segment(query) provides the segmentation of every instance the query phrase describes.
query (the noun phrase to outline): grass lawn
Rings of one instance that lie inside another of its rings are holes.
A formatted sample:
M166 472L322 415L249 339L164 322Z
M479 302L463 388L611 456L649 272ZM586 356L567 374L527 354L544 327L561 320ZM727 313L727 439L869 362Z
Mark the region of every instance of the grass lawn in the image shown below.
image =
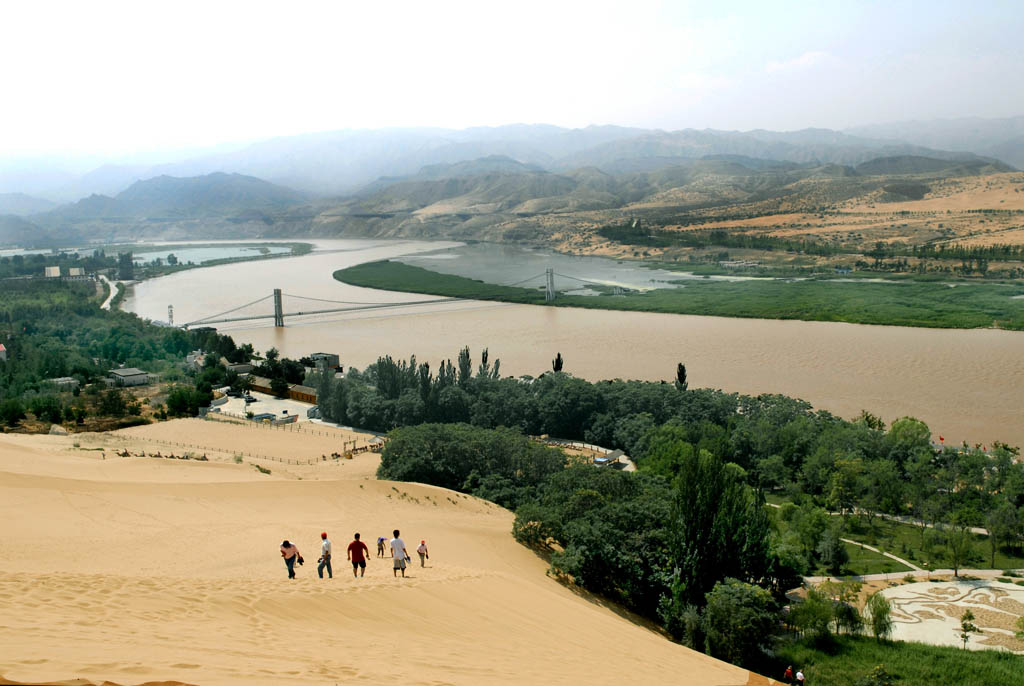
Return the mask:
M815 279L803 281L757 281L729 282L705 280L688 281L684 288L656 290L626 295L559 296L553 305L587 308L757 318L790 319L945 328L970 328L993 327L1024 330L1024 300L1012 297L1024 294L1024 284L976 283L957 283L955 289L944 283L897 281L882 283ZM334 273L336 280L360 286L397 291L519 303L540 304L545 301L541 290L487 284L473 279L439 273L397 262L383 261L354 266Z
M1024 657L1000 651L966 651L956 648L904 642L876 642L873 638L843 636L821 646L806 640L785 644L777 651L778 672L765 675L780 680L786 664L804 670L808 686L852 686L881 665L898 686L984 686L1020 684L1024 673Z
M869 524L859 517L849 517L842 537L863 543L905 559L926 570L952 568L941 531L930 529L925 532L923 540L921 527L913 525L876 518ZM1024 568L1024 551L1008 548L996 550L995 564L991 564L991 549L988 537L983 535L974 535L974 549L969 561L961 566L967 568L1008 570ZM847 548L851 555L850 568L872 568L870 572L849 572L858 574L906 571L904 567L893 560L847 544ZM768 493L765 501L772 505L780 505L792 501L789 497L776 493ZM891 569L884 569L885 563L891 563ZM863 560L858 564L855 559Z
M844 575L860 575L882 573L899 573L911 571L910 568L878 553L862 548L856 544L844 543L850 558L849 562L844 566ZM815 575L827 575L827 571L818 570Z
M920 527L877 519L869 526L852 518L844 537L868 544L912 562L923 569L951 568L951 563L940 531L929 530L924 533L924 544L922 548L922 532ZM974 535L974 550L969 560L963 567L985 569L1014 569L1024 567L1024 556L1012 549L996 550L995 565L991 564L991 549L987 535Z

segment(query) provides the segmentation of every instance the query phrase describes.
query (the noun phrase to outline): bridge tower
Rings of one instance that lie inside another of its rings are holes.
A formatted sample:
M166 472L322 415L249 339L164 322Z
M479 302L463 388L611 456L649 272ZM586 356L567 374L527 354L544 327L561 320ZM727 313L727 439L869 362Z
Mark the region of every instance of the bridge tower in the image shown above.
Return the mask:
M274 327L284 327L283 311L282 304L282 290L276 287L273 292L274 312Z
M554 283L554 275L553 268L546 268L546 289L545 298L546 302L554 302L556 293Z
M167 309L168 315L168 324L173 326L174 322L173 315L173 305L169 304Z

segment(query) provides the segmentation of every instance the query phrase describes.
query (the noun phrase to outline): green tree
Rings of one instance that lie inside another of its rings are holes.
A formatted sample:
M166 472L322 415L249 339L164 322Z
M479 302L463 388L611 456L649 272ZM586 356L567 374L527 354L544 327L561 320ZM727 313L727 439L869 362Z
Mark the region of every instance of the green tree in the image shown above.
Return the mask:
M9 427L16 427L25 417L25 409L21 401L16 398L8 398L0 403L0 420Z
M670 550L676 571L672 584L672 600L668 614L678 613L688 604L700 604L717 581L729 577L749 582L767 582L770 565L770 520L763 505L744 482L743 471L737 467L724 464L705 450L695 454L691 452L681 457L678 472L673 482L675 501L672 516ZM652 451L664 448L655 444Z
M838 511L843 516L853 512L859 497L858 489L864 469L862 461L858 459L840 459L836 460L829 484L826 502L829 508L834 511Z
M288 397L289 391L289 384L284 378L279 377L271 379L270 386L272 393L279 398L284 398Z
M773 637L778 620L775 604L770 594L762 588L727 577L724 581L717 582L712 590L706 594L706 606L704 612L704 625L706 648L708 654L733 664L751 667L756 664Z
M870 596L865 607L865 612L867 616L867 622L876 641L885 640L892 636L893 624L891 606L887 598L879 591Z
M134 279L134 265L133 256L131 252L118 253L118 272L117 279L124 281L129 281Z
M464 388L468 385L472 378L472 362L470 350L468 345L459 351L457 362L457 384Z
M685 365L680 362L677 364L675 384L676 388L682 391L688 390L687 373Z
M972 622L975 618L972 611L969 609L961 616L961 632L960 636L963 643L963 648L965 651L971 633L981 633L980 629Z
M101 393L99 402L98 411L99 415L119 418L125 416L128 410L128 404L124 392L116 388L105 390Z
M831 637L831 626L834 619L834 608L833 601L821 590L813 586L808 589L805 599L792 605L788 620L791 625L804 635L816 639Z
M946 531L946 543L950 561L954 570L954 576L958 577L959 568L974 556L974 545L972 529L972 523L976 518L976 513L968 509L961 509L956 512L951 519L949 527Z
M990 545L990 567L995 567L995 555L1000 543L1007 543L1015 538L1020 529L1020 522L1017 509L1011 504L1005 500L1001 500L994 510L989 512L985 519L985 523Z
M836 526L831 526L823 533L816 550L818 557L825 566L829 574L838 575L842 572L842 568L849 562L849 555L844 542L841 539L841 529Z
M793 520L792 527L797 534L807 556L811 557L816 553L817 547L829 525L829 515L822 509L814 506L809 502L801 506Z

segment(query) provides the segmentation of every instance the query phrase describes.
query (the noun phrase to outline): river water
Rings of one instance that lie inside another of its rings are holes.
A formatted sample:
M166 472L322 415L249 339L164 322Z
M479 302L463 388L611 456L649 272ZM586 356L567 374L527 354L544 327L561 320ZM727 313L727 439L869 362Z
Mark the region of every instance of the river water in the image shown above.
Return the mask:
M219 330L262 351L274 346L291 358L319 351L338 353L346 366L364 367L384 354L405 358L413 354L436 369L439 360L455 357L459 348L469 344L477 360L481 349L487 346L505 375L539 374L550 369L550 361L559 351L565 360L565 371L594 381L607 378L672 380L677 362L686 364L691 387L710 387L750 394L769 392L798 397L845 417L855 417L865 408L888 422L907 415L920 418L947 441L989 444L996 439L1024 446L1024 333L992 330L950 330L628 312L461 301L454 303L435 302L393 309L287 318L285 327L277 330L269 319L218 325ZM195 269L137 284L123 308L153 319L167 319L167 305L174 305L175 321L181 323L216 314L268 295L277 286L285 292L284 312L331 308L329 303L295 299L293 295L359 303L429 301L435 298L352 287L333 280L332 271L354 264L454 247L452 243L401 241L341 240L316 242L318 250L304 256ZM269 300L227 316L272 311Z

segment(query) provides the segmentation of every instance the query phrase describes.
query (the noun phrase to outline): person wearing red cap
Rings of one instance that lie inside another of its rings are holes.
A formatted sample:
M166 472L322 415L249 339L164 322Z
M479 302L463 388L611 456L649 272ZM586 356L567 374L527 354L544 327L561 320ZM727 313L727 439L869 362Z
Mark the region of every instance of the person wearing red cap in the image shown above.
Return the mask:
M421 540L421 544L417 548L417 552L421 561L421 567L425 567L425 559L429 559L429 554L427 546L425 540Z
M327 532L322 532L321 535L322 541L321 554L317 570L320 578L323 578L323 571L326 566L329 578L333 578L333 575L331 563L331 552L332 548L331 543L327 536Z

